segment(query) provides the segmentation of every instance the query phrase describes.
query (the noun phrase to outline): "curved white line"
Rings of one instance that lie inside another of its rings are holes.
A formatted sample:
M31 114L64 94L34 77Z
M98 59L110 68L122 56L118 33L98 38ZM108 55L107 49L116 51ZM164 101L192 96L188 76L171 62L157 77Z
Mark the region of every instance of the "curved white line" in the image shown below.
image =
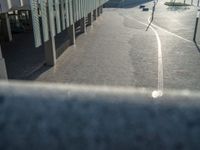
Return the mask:
M162 48L161 41L158 33L151 25L150 27L152 31L153 31L156 36L158 49L158 81L157 90L156 90L152 92L152 97L154 98L158 98L162 96L163 94L164 81L163 78L163 63ZM148 26L148 24L142 22L136 19L129 16L125 16L128 18L132 20L134 20L146 26Z
M163 59L162 51L162 47L160 38L158 33L151 25L150 27L155 34L157 39L158 49L158 91L154 91L152 92L152 96L153 98L157 98L163 95L163 83L164 85L163 77L164 79L163 74L163 61L162 57Z

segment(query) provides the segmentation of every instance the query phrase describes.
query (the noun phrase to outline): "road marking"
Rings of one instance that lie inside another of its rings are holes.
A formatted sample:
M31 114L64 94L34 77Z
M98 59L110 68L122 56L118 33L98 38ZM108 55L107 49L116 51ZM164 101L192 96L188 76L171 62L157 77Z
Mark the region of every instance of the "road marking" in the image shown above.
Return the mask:
M159 29L172 35L187 42L193 43L193 41L187 39L176 34L172 32L157 25L153 23L151 23L151 27L152 26ZM149 17L148 20L149 23L151 18L151 17Z
M156 36L158 47L158 89L157 91L153 91L152 93L152 97L155 98L161 97L163 94L163 83L164 85L163 76L163 61L162 57L163 59L162 51L162 47L160 38L158 33L155 28L153 28L150 24L150 27L155 34ZM149 24L150 23L150 19L148 19Z
M157 90L154 90L152 93L152 97L154 98L158 98L162 96L163 96L163 89L164 85L163 76L163 63L162 48L161 41L158 33L154 27L150 26L151 30L153 31L156 36L158 49L158 81ZM136 19L129 16L124 16L132 20L134 20L146 26L148 26L148 24L142 22ZM150 21L149 19L148 21Z

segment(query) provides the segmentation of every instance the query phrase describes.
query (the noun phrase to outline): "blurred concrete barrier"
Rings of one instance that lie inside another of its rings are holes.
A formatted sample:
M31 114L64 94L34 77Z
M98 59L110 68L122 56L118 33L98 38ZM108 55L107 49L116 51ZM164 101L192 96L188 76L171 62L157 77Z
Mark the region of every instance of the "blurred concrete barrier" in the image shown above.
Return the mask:
M154 100L151 95L151 90L123 88L101 87L49 84L23 83L0 82L0 150L61 150L65 149L70 150L136 150L195 150L200 149L200 96L198 93L185 91L173 91L165 92L164 96Z

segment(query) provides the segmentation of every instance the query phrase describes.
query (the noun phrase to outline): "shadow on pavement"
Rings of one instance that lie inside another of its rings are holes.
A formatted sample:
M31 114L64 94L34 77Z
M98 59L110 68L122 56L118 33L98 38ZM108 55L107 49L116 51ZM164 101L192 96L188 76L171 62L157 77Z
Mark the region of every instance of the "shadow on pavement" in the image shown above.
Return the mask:
M40 74L50 68L50 67L45 66L44 46L41 46L35 49L33 33L32 31L26 31L21 33L15 34L13 34L13 41L11 42L6 42L2 43L2 52L6 62L7 71L9 80L10 79L19 80L25 80L29 79L29 77L34 75L35 76L39 76L39 72ZM63 32L57 35L56 35L55 39L56 47L56 56L59 57L66 49L66 48L70 46L69 36L67 31L63 31Z
M43 66L34 72L30 74L30 75L25 77L25 78L22 79L24 80L33 80L33 81L37 79L41 74L47 71L53 67L49 66L48 66L44 64Z
M130 8L138 6L138 5L146 3L151 1L153 0L111 0L103 6L107 7L105 8Z
M11 79L22 79L27 76L28 76L32 73L40 68L44 65L44 54L43 47L35 48L34 44L33 33L28 31L29 32L25 32L17 34L13 34L13 41L11 42L6 42L2 43L2 49L3 57L5 58L8 75L8 78Z
M184 11L191 9L190 8L190 6L168 6L167 9L169 11L181 11L179 12Z

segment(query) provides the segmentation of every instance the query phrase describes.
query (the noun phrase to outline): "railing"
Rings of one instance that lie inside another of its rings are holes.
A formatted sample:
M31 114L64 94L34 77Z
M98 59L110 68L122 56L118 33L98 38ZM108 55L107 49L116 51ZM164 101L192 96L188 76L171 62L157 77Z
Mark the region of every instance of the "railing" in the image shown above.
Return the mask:
M166 91L163 96L157 99L153 99L151 95L151 90L140 89L122 88L86 86L32 83L22 83L0 82L0 149L5 150L15 149L26 150L60 150L64 149L75 150L93 150L97 149L108 150L131 150L135 149L146 150L176 149L195 150L200 149L200 96L199 92L179 91Z

